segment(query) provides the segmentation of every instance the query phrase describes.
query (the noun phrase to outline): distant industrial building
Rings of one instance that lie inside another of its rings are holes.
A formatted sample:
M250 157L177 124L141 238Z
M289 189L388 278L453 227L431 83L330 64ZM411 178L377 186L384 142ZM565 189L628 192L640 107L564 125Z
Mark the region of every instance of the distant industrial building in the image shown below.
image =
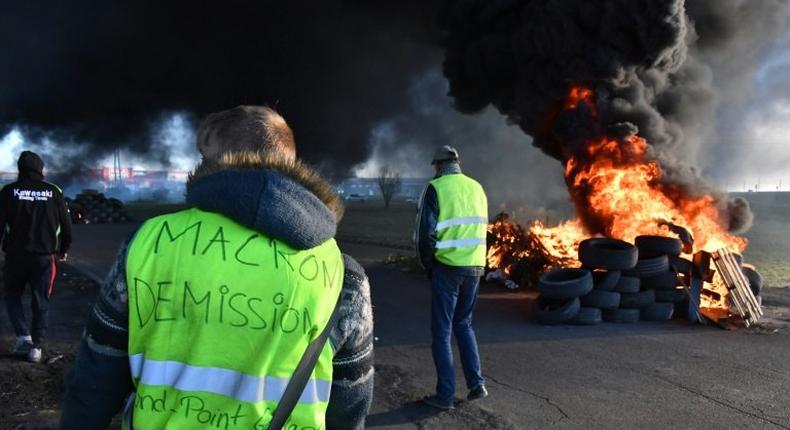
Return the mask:
M85 189L92 189L103 193L108 197L114 197L125 201L138 200L184 201L185 185L189 172L172 170L147 170L143 169L102 167L94 169L88 169L76 174L72 173L67 175L59 172L46 172L47 178L63 188L66 196L73 196ZM17 180L17 172L0 172L0 186Z
M48 174L49 179L62 186L67 197L75 195L84 189L94 189L105 194L125 201L150 199L172 201L184 201L185 185L190 172L170 170L149 170L124 167L119 169L108 167L94 169L89 169L79 174L66 177L56 172ZM346 178L335 183L335 188L342 198L349 200L375 200L383 198L376 178ZM399 201L416 202L430 179L426 178L403 178L400 188L394 198ZM17 172L0 172L0 185L16 181Z

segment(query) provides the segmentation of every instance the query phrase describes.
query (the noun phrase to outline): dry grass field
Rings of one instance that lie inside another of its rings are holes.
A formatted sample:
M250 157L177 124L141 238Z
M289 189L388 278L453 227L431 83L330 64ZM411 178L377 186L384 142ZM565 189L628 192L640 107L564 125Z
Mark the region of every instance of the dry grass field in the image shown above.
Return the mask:
M745 255L746 262L754 264L765 279L769 287L790 287L790 193L775 192L773 193L753 193L739 194L748 199L755 215L755 220L752 229L745 234L750 243Z
M786 193L751 193L737 194L749 200L755 214L755 220L752 229L745 234L750 243L745 255L746 262L755 265L765 279L768 286L775 287L790 287L790 192ZM356 239L400 245L410 245L416 216L416 205L396 201L390 209L385 209L380 201L369 201L364 203L355 202L347 204L346 213L339 227L338 237L348 239Z
M355 202L347 203L345 214L338 228L338 238L343 239L362 240L374 242L382 242L402 246L410 246L412 242L412 236L416 218L416 207L415 203L393 202L389 209L385 209L381 201L371 200L363 203Z

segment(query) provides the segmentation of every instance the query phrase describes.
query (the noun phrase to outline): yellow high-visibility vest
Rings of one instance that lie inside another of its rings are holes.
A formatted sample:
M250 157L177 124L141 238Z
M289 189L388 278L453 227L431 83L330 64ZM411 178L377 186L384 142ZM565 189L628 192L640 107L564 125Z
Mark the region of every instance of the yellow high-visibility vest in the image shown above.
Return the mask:
M149 219L138 231L129 248L126 265L129 305L129 359L136 392L128 404L126 427L143 430L166 429L267 429L273 413L308 344L322 332L329 320L341 290L344 270L342 256L333 238L310 250L295 250L284 243L242 226L224 216L194 209ZM332 383L332 347L327 342L303 393L284 428L289 429L323 429Z
M486 238L488 219L487 198L481 185L476 181L462 174L448 174L435 179L429 182L436 190L439 211L435 233L437 238L436 251L436 259L443 264L451 266L486 266Z

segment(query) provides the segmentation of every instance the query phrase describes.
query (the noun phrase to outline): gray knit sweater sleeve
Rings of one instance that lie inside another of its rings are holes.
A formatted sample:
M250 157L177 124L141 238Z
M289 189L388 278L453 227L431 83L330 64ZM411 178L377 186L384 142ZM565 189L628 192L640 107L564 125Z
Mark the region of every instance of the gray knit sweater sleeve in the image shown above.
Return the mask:
M345 275L339 312L340 316L338 323L330 335L330 341L335 351L333 363L333 383L327 415L327 429L364 429L364 421L372 402L374 382L373 353L373 317L369 283L363 268L350 256L344 255Z

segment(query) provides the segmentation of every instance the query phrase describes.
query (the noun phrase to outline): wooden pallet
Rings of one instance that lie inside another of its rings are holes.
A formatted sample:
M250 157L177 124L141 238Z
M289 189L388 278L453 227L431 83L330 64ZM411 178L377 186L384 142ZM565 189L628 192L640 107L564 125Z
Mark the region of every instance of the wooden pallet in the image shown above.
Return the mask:
M736 314L742 318L747 327L755 323L763 316L763 312L759 303L751 290L748 280L731 252L723 249L712 253L713 260L718 272L729 292L730 300L732 307Z

